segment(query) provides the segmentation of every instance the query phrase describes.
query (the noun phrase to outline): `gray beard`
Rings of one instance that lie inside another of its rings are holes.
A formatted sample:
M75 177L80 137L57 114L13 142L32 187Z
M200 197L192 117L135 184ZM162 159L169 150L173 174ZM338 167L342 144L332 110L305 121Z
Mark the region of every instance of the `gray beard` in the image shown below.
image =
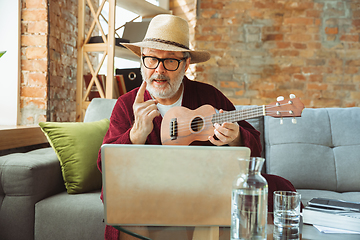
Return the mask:
M147 78L144 71L143 67L145 66L141 65L141 72L143 80L147 82L147 86L146 88L149 92L154 98L158 98L165 99L173 97L178 91L180 88L183 79L185 74L185 67L183 67L176 78L170 84L169 79L170 81L169 77L166 76L161 74L153 74L148 80ZM151 82L155 79L167 80L168 86L164 87L164 89L158 88L153 88L151 84Z

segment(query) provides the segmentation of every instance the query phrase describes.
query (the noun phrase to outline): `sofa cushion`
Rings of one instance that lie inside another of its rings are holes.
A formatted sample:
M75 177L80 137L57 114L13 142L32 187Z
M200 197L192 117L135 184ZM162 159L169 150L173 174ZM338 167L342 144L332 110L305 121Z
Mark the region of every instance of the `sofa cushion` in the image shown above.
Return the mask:
M60 165L56 155L51 147L31 151L27 153L16 153L7 155L0 157L0 195L2 199L0 206L0 239L5 239L28 240L34 235L34 207L36 202L47 197L58 193L65 190L60 170ZM22 231L18 230L20 225Z
M60 193L39 201L35 206L35 239L40 240L54 239L56 235L56 239L70 239L74 240L91 239L104 239L105 224L103 219L104 217L104 207L100 198L100 190L81 194L68 194L65 192Z
M104 119L96 122L81 123L43 122L39 123L42 129L56 153L60 162L65 185L68 193L80 193L98 189L100 189L102 184L101 178L101 174L97 167L97 156L103 140L109 126L109 119Z
M268 173L279 175L291 181L297 189L312 189L327 190L341 192L360 191L360 175L358 171L360 164L359 158L360 154L360 130L359 126L360 112L360 108L334 108L312 109L306 108L303 112L301 117L297 119L297 124L292 124L290 119L284 119L284 124L279 124L279 119L265 117L266 164Z

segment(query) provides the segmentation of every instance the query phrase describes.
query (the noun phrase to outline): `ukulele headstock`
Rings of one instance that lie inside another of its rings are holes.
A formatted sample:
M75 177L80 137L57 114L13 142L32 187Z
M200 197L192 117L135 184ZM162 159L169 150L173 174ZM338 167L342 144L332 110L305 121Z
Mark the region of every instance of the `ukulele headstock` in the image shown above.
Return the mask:
M302 112L304 108L304 104L301 102L299 98L296 98L294 94L290 94L290 99L284 100L284 97L281 96L277 98L277 101L265 106L266 110L266 114L267 116L271 116L276 118L293 117L293 123L296 123L295 117L301 117Z

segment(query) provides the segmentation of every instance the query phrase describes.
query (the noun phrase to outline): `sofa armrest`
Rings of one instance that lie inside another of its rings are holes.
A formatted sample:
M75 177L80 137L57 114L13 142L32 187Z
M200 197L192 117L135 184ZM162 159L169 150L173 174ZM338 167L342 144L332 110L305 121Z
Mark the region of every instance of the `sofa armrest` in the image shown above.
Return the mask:
M25 153L16 153L7 155L0 157L0 239L29 239L29 236L34 236L34 224L35 214L34 209L35 203L49 196L65 190L64 183L62 177L60 165L56 155L52 148L44 148Z

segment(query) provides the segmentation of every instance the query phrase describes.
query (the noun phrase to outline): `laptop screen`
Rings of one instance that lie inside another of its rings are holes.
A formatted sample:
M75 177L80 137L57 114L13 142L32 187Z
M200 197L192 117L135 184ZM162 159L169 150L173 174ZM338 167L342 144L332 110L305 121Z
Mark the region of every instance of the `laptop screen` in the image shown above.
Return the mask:
M249 158L251 149L244 147L189 146L139 145L126 145L106 144L101 147L103 178L103 187L106 224L111 225L179 226L230 226L231 199L232 183L235 178L241 171L238 158Z

